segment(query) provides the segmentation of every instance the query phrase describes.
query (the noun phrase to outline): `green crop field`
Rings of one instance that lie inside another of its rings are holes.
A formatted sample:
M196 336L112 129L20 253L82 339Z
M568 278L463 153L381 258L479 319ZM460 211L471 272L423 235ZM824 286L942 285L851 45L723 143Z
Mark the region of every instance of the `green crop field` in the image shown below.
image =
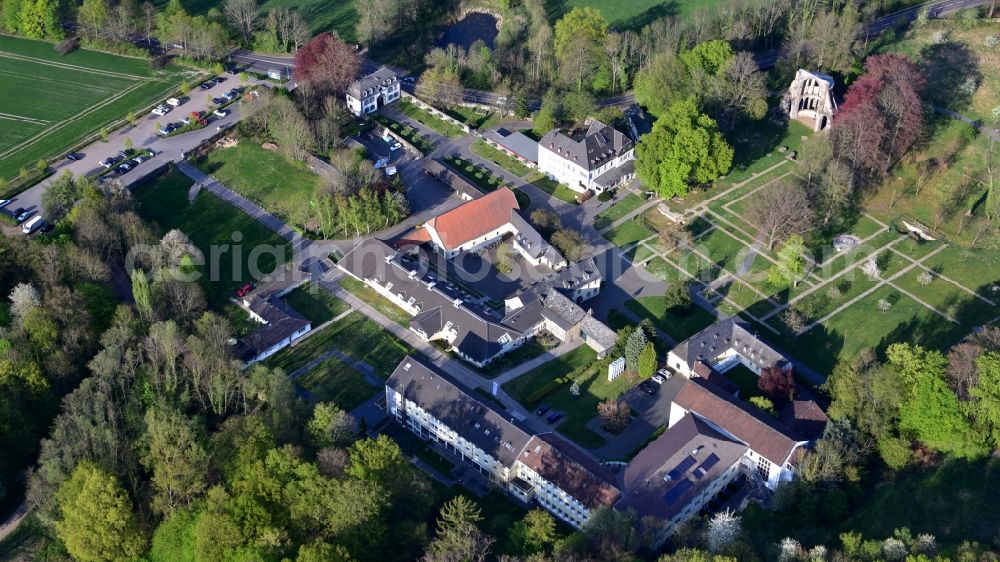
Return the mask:
M153 72L147 61L83 50L60 56L50 43L27 40L0 35L0 159L0 177L13 178L21 168L30 168L39 160L57 156L88 136L98 132L101 128L125 117L129 111L137 111L172 93L184 78L184 72L174 68Z
M636 30L654 20L668 15L681 16L690 16L700 9L708 9L729 3L725 0L568 0L558 0L545 3L549 6L549 18L554 21L566 12L578 7L592 7L599 10L612 27L632 29Z

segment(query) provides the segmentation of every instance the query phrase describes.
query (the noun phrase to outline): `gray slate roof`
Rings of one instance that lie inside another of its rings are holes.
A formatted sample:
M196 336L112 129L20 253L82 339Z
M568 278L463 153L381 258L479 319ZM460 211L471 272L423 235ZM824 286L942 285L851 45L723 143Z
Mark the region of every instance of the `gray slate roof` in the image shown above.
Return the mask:
M667 521L681 511L689 502L742 457L747 450L747 446L714 430L705 422L690 414L685 414L678 422L636 455L619 475L624 495L615 505L617 510L636 509L640 517L650 515ZM680 465L681 469L673 473L670 478L664 478Z
M742 356L764 368L788 363L785 357L756 336L748 324L734 316L706 328L673 348L672 352L687 363L692 370L698 361L708 362L728 349L734 349Z
M578 140L570 137L558 129L551 130L540 140L539 145L588 170L593 170L599 168L610 160L632 149L633 143L627 136L613 128L595 119L590 125L583 138Z
M406 356L387 380L386 385L418 405L439 420L508 467L512 466L518 455L532 438L532 434L485 403L475 398L474 394L452 378L411 356Z
M516 210L512 210L511 215L510 222L518 232L515 238L520 246L525 249L527 253L536 259L544 255L552 264L557 264L565 259L558 250L546 241L539 232L522 217Z
M519 132L511 132L503 128L499 128L495 130L487 131L483 136L525 159L534 163L538 163L538 143L529 137Z
M247 362L255 359L258 355L286 338L310 325L310 321L303 316L278 297L268 294L253 294L247 300L250 309L266 322L253 332L240 340L235 350L235 354L240 360Z
M383 66L371 74L365 76L351 84L347 89L347 93L353 97L362 100L369 97L375 93L370 90L377 91L380 86L387 86L397 81L396 73L384 66ZM371 91L367 94L363 93L367 90Z

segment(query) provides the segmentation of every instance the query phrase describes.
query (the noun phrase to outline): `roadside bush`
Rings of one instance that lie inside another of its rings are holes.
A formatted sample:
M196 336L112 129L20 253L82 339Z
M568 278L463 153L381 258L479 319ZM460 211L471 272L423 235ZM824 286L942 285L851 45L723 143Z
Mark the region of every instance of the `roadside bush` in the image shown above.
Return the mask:
M56 44L54 48L59 54L64 55L68 54L78 49L80 45L78 37L70 37Z

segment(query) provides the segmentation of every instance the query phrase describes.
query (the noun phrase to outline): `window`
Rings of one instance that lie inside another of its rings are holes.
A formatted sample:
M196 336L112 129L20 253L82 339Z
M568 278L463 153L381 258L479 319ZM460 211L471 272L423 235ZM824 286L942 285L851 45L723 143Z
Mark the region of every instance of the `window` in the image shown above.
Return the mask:
M510 342L511 340L509 333L505 333L497 340L501 344L506 344Z
M769 478L769 474L771 466L771 464L766 458L760 457L757 463L757 468L760 475L766 480Z

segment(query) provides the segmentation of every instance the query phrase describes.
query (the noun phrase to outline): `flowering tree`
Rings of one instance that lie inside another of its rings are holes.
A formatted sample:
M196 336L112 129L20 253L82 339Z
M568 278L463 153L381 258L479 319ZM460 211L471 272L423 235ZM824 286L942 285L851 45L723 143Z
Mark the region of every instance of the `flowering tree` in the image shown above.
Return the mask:
M351 47L329 33L321 33L296 52L294 66L294 77L297 82L319 91L330 91L341 94L354 81L361 68L361 59L357 52Z
M727 509L717 513L709 520L707 529L705 535L706 542L709 549L713 552L718 552L737 541L741 534L741 518L731 511Z

